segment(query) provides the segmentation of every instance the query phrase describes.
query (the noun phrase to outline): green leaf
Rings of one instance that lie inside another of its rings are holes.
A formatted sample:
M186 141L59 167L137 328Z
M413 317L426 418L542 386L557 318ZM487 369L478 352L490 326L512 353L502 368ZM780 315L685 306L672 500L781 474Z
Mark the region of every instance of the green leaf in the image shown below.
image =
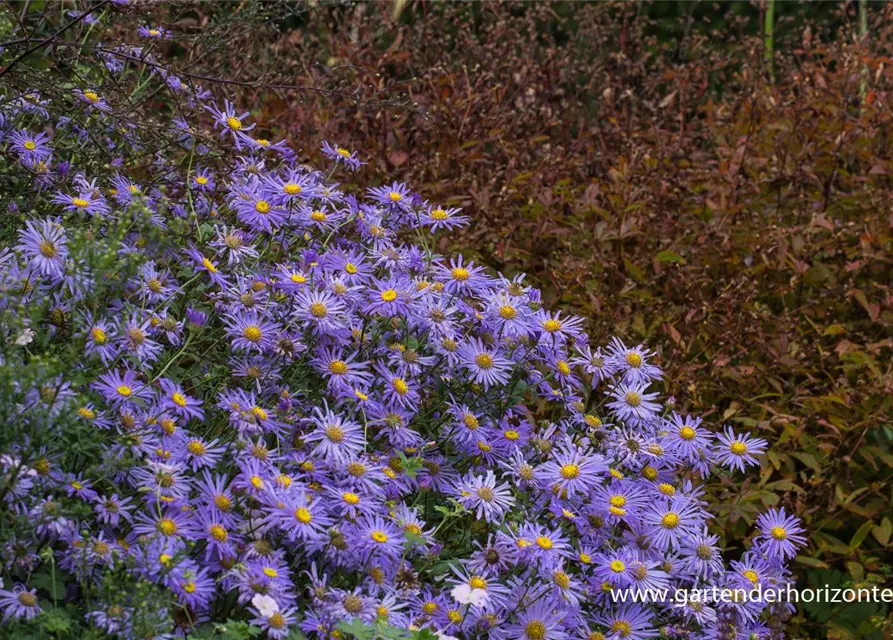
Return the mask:
M366 624L358 618L352 618L349 623L343 620L339 622L337 628L342 632L350 635L358 640L371 640L375 632L374 628Z
M860 527L853 536L849 544L849 548L853 550L857 549L873 529L874 523L869 520Z
M880 525L872 529L872 534L879 543L884 546L887 546L893 533L893 523L889 518L884 517Z
M685 260L682 256L675 252L671 250L664 250L657 254L655 258L658 262L665 263L670 263L685 262Z

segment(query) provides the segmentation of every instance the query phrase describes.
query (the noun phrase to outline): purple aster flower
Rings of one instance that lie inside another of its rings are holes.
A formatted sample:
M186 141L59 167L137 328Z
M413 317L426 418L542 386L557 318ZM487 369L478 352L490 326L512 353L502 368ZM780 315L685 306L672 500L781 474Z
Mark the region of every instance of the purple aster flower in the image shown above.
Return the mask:
M36 593L36 589L28 590L23 584L17 584L12 591L4 590L0 590L0 610L2 610L4 620L15 619L22 619L29 620L35 617L42 612Z
M536 313L536 317L541 333L540 342L548 344L562 344L571 338L579 340L585 335L582 329L583 319L576 316L569 316L561 317L561 312L550 312L543 309Z
M460 254L458 257L450 260L449 265L438 265L437 270L438 280L444 284L444 290L450 294L478 294L492 284L491 279L487 276L483 267L475 266L473 261L463 262L463 258Z
M30 165L35 165L41 163L48 163L52 155L52 149L49 143L50 139L49 135L45 133L32 134L24 130L16 130L7 138L12 150L14 150L22 161Z
M236 212L238 220L249 227L254 231L265 231L269 233L284 224L288 218L288 212L273 203L273 195L269 193L258 184L254 184L251 188L246 189L236 194L234 198L230 201L230 205Z
M492 386L505 385L509 380L513 363L502 355L496 348L487 347L479 338L473 338L459 348L459 358L475 383L482 385L485 391Z
M410 283L392 277L387 281L380 282L370 287L368 301L363 311L367 313L379 314L388 317L399 315L409 315L413 307L413 295Z
M438 206L430 206L424 213L421 218L422 224L430 227L432 232L436 232L442 229L450 231L468 224L470 220L469 216L460 215L461 208L445 208Z
M498 485L496 478L492 470L488 470L486 475L476 475L470 473L457 483L454 493L461 504L468 509L474 511L478 519L482 518L488 522L499 521L515 502L508 484L503 483Z
M233 104L226 99L224 102L224 109L220 110L216 105L206 105L205 108L213 115L215 128L221 129L221 137L230 134L232 137L237 149L241 149L243 144L247 142L248 138L246 132L254 128L255 124L247 125L243 122L250 114L247 112L238 115Z
M344 316L345 309L344 304L328 291L310 290L305 288L296 295L294 312L297 317L304 321L305 325L310 327L313 334L334 335L346 328Z
M200 420L204 420L204 413L201 407L203 401L190 397L185 393L180 385L166 378L160 378L160 383L162 391L158 400L158 406L163 409L166 409L179 416L185 419L194 418Z
M19 247L23 254L29 261L30 266L45 276L58 276L64 273L66 260L68 256L66 233L58 218L48 218L39 222L33 221L28 221L25 229L19 232Z
M556 448L553 459L536 468L536 478L545 486L549 486L562 497L572 498L581 494L588 495L599 484L608 470L608 466L603 461L603 457L580 448L569 442L562 447Z
M375 187L368 190L370 198L381 204L393 209L404 209L408 208L408 198L410 191L406 184L394 182L389 186Z
M611 388L610 396L614 401L607 403L607 407L613 410L619 420L636 425L646 423L655 418L660 410L660 405L653 401L659 396L656 392L649 393L645 384L638 385L632 384L620 383Z
M346 168L352 171L358 170L363 163L359 159L357 152L349 150L343 147L336 145L332 146L329 142L324 141L322 147L322 151L325 156L333 160L337 163L344 164Z
M52 197L51 201L62 206L65 211L88 214L97 217L105 217L111 212L106 201L102 196L98 189L85 185L78 193L75 197L61 192Z
M717 440L714 446L714 455L717 463L743 472L747 466L758 466L759 462L755 456L763 454L766 450L768 445L766 440L753 437L749 434L736 435L730 426L726 426L722 433L716 434Z
M106 497L98 496L94 499L94 509L100 522L114 528L118 527L122 519L128 522L132 520L131 510L135 507L132 504L132 498L128 497L120 497L116 492Z
M780 509L771 509L766 513L760 515L757 519L756 525L760 532L755 541L769 558L784 561L796 556L798 547L806 546L806 538L802 535L805 531L801 526L798 518L786 515L784 508Z
M280 331L280 327L275 323L267 319L255 311L240 311L223 319L229 335L232 339L231 346L234 350L245 351L255 351L263 353L272 347Z
M569 637L565 630L564 621L568 614L557 606L553 598L536 602L519 613L517 617L517 622L506 626L505 631L509 637L527 640L564 640Z
M111 107L94 89L78 89L75 93L78 99L93 108L105 112L111 112Z
M623 377L623 381L629 384L646 384L662 378L662 371L659 367L649 364L647 360L655 355L653 351L647 349L642 345L631 348L625 346L616 336L611 342L608 348L608 356L611 363Z
M213 174L210 169L201 167L197 169L192 177L190 185L193 188L203 192L214 192L216 185Z
M313 422L315 428L303 437L306 442L316 443L313 453L329 462L343 462L350 457L362 452L366 444L362 427L356 423L341 417L330 411L327 406L325 410L315 407Z
M115 407L139 399L148 400L151 396L151 391L147 385L139 380L137 373L131 370L125 370L123 375L117 371L111 371L99 376L99 380L91 384L92 388L102 394L106 401Z
M141 37L150 39L163 40L170 39L172 36L172 32L166 28L158 26L154 27L144 25L138 28L138 32Z
M682 496L678 496L669 500L659 501L652 505L643 518L643 523L647 528L648 534L652 544L656 548L665 552L668 548L679 549L684 541L689 540L698 534L703 528L704 524L703 511L697 504Z
M622 638L626 640L642 640L660 636L660 631L651 624L652 613L642 605L636 604L626 604L613 611L609 610L597 616L595 620L611 630L610 638Z

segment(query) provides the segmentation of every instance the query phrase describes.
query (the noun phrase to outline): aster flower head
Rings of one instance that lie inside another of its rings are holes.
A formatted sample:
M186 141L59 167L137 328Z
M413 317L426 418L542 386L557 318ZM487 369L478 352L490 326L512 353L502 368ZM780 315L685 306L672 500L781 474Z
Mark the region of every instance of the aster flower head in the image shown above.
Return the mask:
M27 221L25 229L19 232L19 245L23 255L28 259L31 267L43 275L53 277L62 275L68 255L66 232L59 219L50 218L39 221Z
M507 484L497 484L497 480L493 471L489 471L483 476L477 476L470 473L458 483L456 488L457 500L468 509L474 511L477 518L482 518L488 522L498 521L513 505L515 501Z
M475 383L482 385L486 391L490 386L505 385L509 380L512 366L512 362L501 354L499 350L487 346L478 338L473 338L459 348L459 358Z
M333 145L327 141L323 141L322 152L325 156L334 161L338 164L342 164L351 171L357 171L364 163L359 160L359 156L356 151L352 151L340 145Z
M24 130L17 130L8 136L7 140L22 162L32 165L40 163L48 163L52 155L52 149L49 135L43 132L33 134Z
M799 519L791 515L787 515L783 507L782 509L771 509L766 513L760 515L757 519L756 525L760 532L755 541L769 558L785 561L796 556L798 548L806 546L806 538L802 535L805 531L800 524Z
M717 440L714 446L714 454L717 462L734 470L744 471L747 466L758 466L759 462L755 456L760 455L765 452L768 444L764 439L756 438L749 434L736 434L730 426L726 426L722 432L716 435Z

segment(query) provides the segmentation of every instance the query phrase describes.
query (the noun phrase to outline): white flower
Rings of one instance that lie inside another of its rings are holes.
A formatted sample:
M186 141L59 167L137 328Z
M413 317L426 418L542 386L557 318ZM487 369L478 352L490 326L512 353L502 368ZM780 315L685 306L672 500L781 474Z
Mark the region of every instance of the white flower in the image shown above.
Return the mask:
M488 593L483 589L472 588L469 584L459 584L451 590L452 597L458 602L464 604L471 604L478 607L485 605L489 598Z
M267 618L271 617L279 611L278 603L270 596L260 594L256 594L252 599L252 603L262 617Z
M33 341L34 331L29 328L25 328L21 334L15 339L15 344L21 346L27 345Z
M436 630L435 634L438 640L457 640L459 639L454 636L448 635Z

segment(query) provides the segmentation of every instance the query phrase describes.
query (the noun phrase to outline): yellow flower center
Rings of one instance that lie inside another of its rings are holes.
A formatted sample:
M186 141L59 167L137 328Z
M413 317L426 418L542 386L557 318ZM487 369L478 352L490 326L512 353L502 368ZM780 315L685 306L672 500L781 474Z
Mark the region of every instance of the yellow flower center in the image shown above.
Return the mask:
M218 524L212 524L209 528L209 533L213 539L219 542L225 542L228 538L228 533L226 529L222 526Z
M370 535L371 539L378 543L384 543L388 541L388 537L387 534L379 530L374 530Z
M178 529L177 525L174 521L170 519L165 518L156 523L156 529L161 533L166 536L171 536L175 534Z
M211 273L216 273L218 270L215 264L207 258L202 258L202 265Z
M672 496L676 493L676 489L671 484L667 483L661 483L658 488L661 493L668 496Z
M392 202L397 202L403 199L403 197L400 193L393 191L389 192L389 197Z
M84 208L88 207L90 203L86 200L81 198L72 198L71 202L75 206L79 208Z
M397 297L397 292L393 289L388 289L380 293L381 299L386 302L390 302L394 301Z
M480 354L475 357L475 362L479 368L484 369L490 369L494 365L494 361L493 357L489 354L485 352Z
M360 499L358 495L354 493L350 492L346 492L342 494L343 501L350 505L355 505L359 503Z
M734 441L729 445L729 449L732 454L737 456L741 456L747 453L748 449L746 444L740 441Z
M178 392L174 392L172 395L172 400L176 405L180 407L184 407L187 405L187 401L186 397L182 394Z
M682 427L679 431L679 436L684 440L689 441L695 438L696 434L695 429L687 425Z
M90 409L86 407L81 407L83 408L78 409L78 415L82 418L90 420L95 417L95 412Z
M325 431L325 434L328 440L335 443L339 443L343 441L345 435L343 430L340 426L336 425L328 425Z
M232 505L232 501L226 496L222 494L217 494L214 499L214 504L219 510L224 511L228 511Z
M520 435L518 431L511 429L504 431L504 436L507 440L514 441L519 439Z
M255 205L255 209L258 213L265 214L270 211L270 206L268 202L264 200L258 200Z
M487 582L482 578L478 576L472 576L469 581L469 586L474 589L480 589L485 590L487 587Z
M278 577L278 571L275 569L271 567L264 567L263 572L267 577L274 578Z
M392 386L395 391L398 395L402 396L407 394L409 390L407 383L401 378L398 377L393 379Z
M570 577L564 572L559 570L554 572L553 573L553 580L557 586L563 589L569 588L570 582Z
M336 152L341 156L346 158L350 157L351 153L349 150L342 147L336 147Z
M542 323L542 325L544 330L549 333L553 333L561 329L562 325L560 321L554 319L550 319Z
M328 368L331 373L338 375L342 375L348 373L348 367L346 363L340 360L334 360L329 364Z
M309 510L303 507L299 507L294 513L295 517L300 523L305 524L309 524L312 520L312 515Z
M83 94L85 98L92 103L99 101L99 97L97 93L93 91L85 91Z
M628 391L625 397L626 403L631 407L638 407L641 403L641 397L639 393L632 391Z
M300 185L292 183L288 183L283 185L283 189L286 194L291 195L296 195L301 193L303 189Z
M579 476L580 470L579 466L575 464L567 464L561 467L560 472L561 476L565 479L570 480L577 478Z
M538 546L545 550L550 550L553 546L551 539L545 536L540 536L536 538L536 542Z
M311 219L316 222L325 222L328 216L324 212L316 210L312 212L310 216Z
M526 640L545 640L547 628L544 622L538 620L534 620L526 623L524 630Z
M187 451L191 454L197 456L201 456L206 453L206 449L205 445L201 442L197 440L190 440L186 446Z
M208 183L208 179L206 177L202 176L197 176L195 179L196 183L202 186L206 185Z
M37 148L35 142L30 140L26 140L23 144L24 148L27 150L32 151Z
M250 325L243 330L243 336L248 340L252 342L256 342L260 341L263 335L261 330L258 326L254 325Z
M634 368L640 367L642 363L642 356L634 352L629 352L626 357L626 361L628 365Z
M242 124L240 120L234 116L230 116L226 118L226 123L229 128L236 131L241 130Z
M741 574L754 584L758 583L758 574L752 570L746 570Z
M611 630L619 635L619 637L624 638L629 637L632 632L632 628L630 623L624 620L615 620L611 626Z
M772 537L776 540L781 541L787 539L787 532L782 526L777 526L772 528L770 532Z
M326 305L320 302L315 302L310 305L309 309L312 316L318 318L325 318L328 312Z
M470 275L469 271L467 269L460 267L452 269L451 274L453 278L458 281L464 281L468 279Z
M116 389L118 394L124 397L128 397L132 394L132 390L129 386L125 385L119 385Z
M662 517L661 524L664 528L670 529L674 529L679 524L680 520L679 516L674 512L668 512Z

